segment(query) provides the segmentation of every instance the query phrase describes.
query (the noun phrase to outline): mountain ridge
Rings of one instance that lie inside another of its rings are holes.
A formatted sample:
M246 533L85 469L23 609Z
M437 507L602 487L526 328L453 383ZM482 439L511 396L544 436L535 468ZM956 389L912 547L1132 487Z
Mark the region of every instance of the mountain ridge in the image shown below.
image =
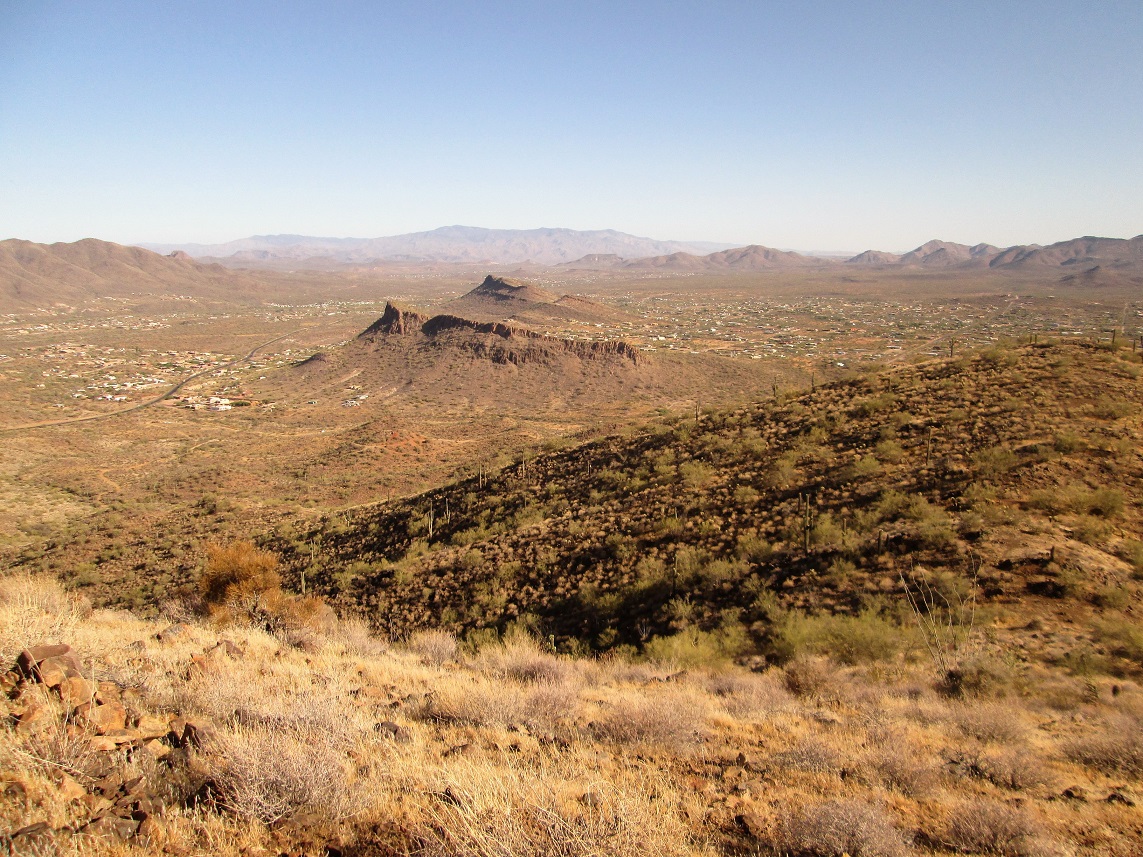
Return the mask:
M139 244L144 248L164 253L181 250L197 258L230 259L237 261L302 260L322 256L342 264L361 264L385 260L458 263L508 263L529 261L547 265L568 262L588 254L616 254L628 259L686 251L700 253L730 248L731 244L714 242L661 240L632 235L614 230L577 230L547 227L526 230L500 229L454 225L427 231L364 239L282 235L258 235L219 244Z

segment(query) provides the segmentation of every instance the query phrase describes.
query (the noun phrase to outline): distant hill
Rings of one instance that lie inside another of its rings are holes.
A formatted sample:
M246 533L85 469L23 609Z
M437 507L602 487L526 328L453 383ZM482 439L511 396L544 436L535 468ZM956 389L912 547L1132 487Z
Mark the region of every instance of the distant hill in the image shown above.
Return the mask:
M189 295L216 299L233 298L239 281L244 288L256 290L256 284L247 280L237 280L234 274L218 266L202 265L183 255L163 256L148 250L93 239L47 245L16 239L0 241L0 307L6 311L57 304L74 304L98 298L137 295Z
M623 260L608 256L588 256L571 263L566 267L602 270L612 270L619 269L691 272L721 271L726 272L742 272L780 268L791 268L830 265L831 261L816 257L805 256L794 252L778 250L758 245L751 245L744 247L730 248L703 255L683 251L637 259Z
M733 245L705 242L665 241L635 236L613 230L583 231L559 228L544 228L525 230L496 229L462 226L448 226L429 231L369 239L274 235L256 236L220 244L147 244L141 245L163 253L181 250L197 258L206 257L254 266L275 261L324 259L331 264L364 264L377 261L510 264L528 262L545 265L561 264L590 255L615 255L627 259L681 252L703 253L724 249Z
M913 266L937 268L986 267L997 269L1092 267L1098 266L1122 273L1143 274L1143 234L1130 239L1083 237L1048 245L1019 245L1003 249L984 243L972 246L937 240L930 241L902 256L870 249L847 260L845 264L877 266Z
M1116 268L1138 267L1143 264L1143 234L1130 239L1113 239L1094 237L1084 237L1056 243L1045 247L1034 245L1010 248L997 255L990 263L994 267L1056 266L1063 267L1086 266L1108 266Z
M179 250L164 256L151 250L88 238L72 243L41 244L19 239L0 240L0 312L12 312L63 305L76 306L108 298L129 300L134 308L144 310L190 300L216 304L240 304L341 299L375 299L389 290L392 282L370 272L338 272L316 268L294 271L240 270L198 260Z
M463 296L444 305L448 312L479 320L510 321L541 326L548 322L573 320L590 323L625 320L632 317L620 310L582 297L570 295L561 296L520 280L489 275L482 284Z
M568 413L581 413L620 402L631 404L673 401L698 395L725 395L725 391L758 388L773 381L773 371L750 361L734 361L706 355L649 355L620 340L568 339L539 333L517 323L461 316L457 307L446 304L445 311L433 315L389 304L380 318L349 343L317 354L297 366L271 374L266 383L294 402L343 395L349 378L373 406L392 412L411 406L429 412L524 415L529 419L566 418ZM482 288L485 294L503 286L486 281Z

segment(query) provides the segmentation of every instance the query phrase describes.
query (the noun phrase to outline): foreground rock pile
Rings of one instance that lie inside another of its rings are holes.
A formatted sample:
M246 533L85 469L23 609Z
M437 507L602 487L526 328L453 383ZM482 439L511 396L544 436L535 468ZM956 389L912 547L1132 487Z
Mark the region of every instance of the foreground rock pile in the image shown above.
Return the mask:
M194 782L189 770L189 751L208 740L213 727L207 718L166 717L140 713L138 694L111 681L95 681L85 676L83 665L71 645L39 645L23 651L9 670L0 676L0 703L13 729L26 740L27 752L52 771L58 801L75 806L83 821L58 829L44 821L33 823L0 838L0 853L23 854L60 836L81 835L115 839L140 838L145 842L154 829L154 818L175 797L187 802L185 792ZM18 776L5 775L0 787L6 797L26 797L26 786ZM190 670L206 670L217 653L212 650L195 658ZM210 784L205 782L189 795L191 802L210 797ZM221 643L217 650L227 652Z

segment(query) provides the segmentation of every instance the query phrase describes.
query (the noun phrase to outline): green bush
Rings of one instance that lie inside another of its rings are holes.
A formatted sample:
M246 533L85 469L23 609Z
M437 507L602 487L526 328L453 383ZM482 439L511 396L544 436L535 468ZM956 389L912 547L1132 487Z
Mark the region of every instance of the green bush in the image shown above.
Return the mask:
M673 635L654 637L644 645L643 655L650 660L692 667L723 663L750 650L751 643L744 627L739 623L727 623L713 631L705 631L694 628L687 628Z
M784 616L777 629L775 649L791 657L801 654L825 655L840 663L855 664L886 660L893 657L913 642L913 631L868 609L856 616L846 615L808 615L796 610Z
M973 457L973 462L979 475L983 478L987 479L999 477L1013 469L1018 461L1016 454L1002 445L978 451Z

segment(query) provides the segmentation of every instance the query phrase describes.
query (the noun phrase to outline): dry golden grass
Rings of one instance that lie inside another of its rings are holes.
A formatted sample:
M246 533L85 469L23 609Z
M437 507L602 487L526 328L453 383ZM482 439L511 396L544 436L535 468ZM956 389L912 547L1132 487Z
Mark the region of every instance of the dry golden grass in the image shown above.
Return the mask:
M847 668L821 658L758 674L726 665L676 674L660 665L618 659L578 660L552 654L536 641L517 636L465 655L447 637L418 637L401 647L376 644L357 627L326 634L302 649L258 627L190 622L177 631L121 613L87 610L48 580L0 577L7 650L66 637L100 681L114 681L134 716L180 716L210 726L201 745L175 754L180 762L155 762L136 752L96 753L87 734L58 725L35 735L0 727L0 835L43 820L56 830L83 825L92 815L82 802L61 800L66 776L90 791L102 766L147 777L166 804L143 838L113 843L56 833L56 854L216 854L228 857L337 848L344 854L523 855L878 855L971 853L1009 855L1132 854L1140 824L1124 801L1142 796L1137 748L1143 693L1130 681L1101 685L1063 714L1033 691L996 698L951 699L934 690L938 676L929 662ZM187 801L208 783L210 800ZM223 634L234 649L214 649ZM1064 788L1085 799L1061 799Z

